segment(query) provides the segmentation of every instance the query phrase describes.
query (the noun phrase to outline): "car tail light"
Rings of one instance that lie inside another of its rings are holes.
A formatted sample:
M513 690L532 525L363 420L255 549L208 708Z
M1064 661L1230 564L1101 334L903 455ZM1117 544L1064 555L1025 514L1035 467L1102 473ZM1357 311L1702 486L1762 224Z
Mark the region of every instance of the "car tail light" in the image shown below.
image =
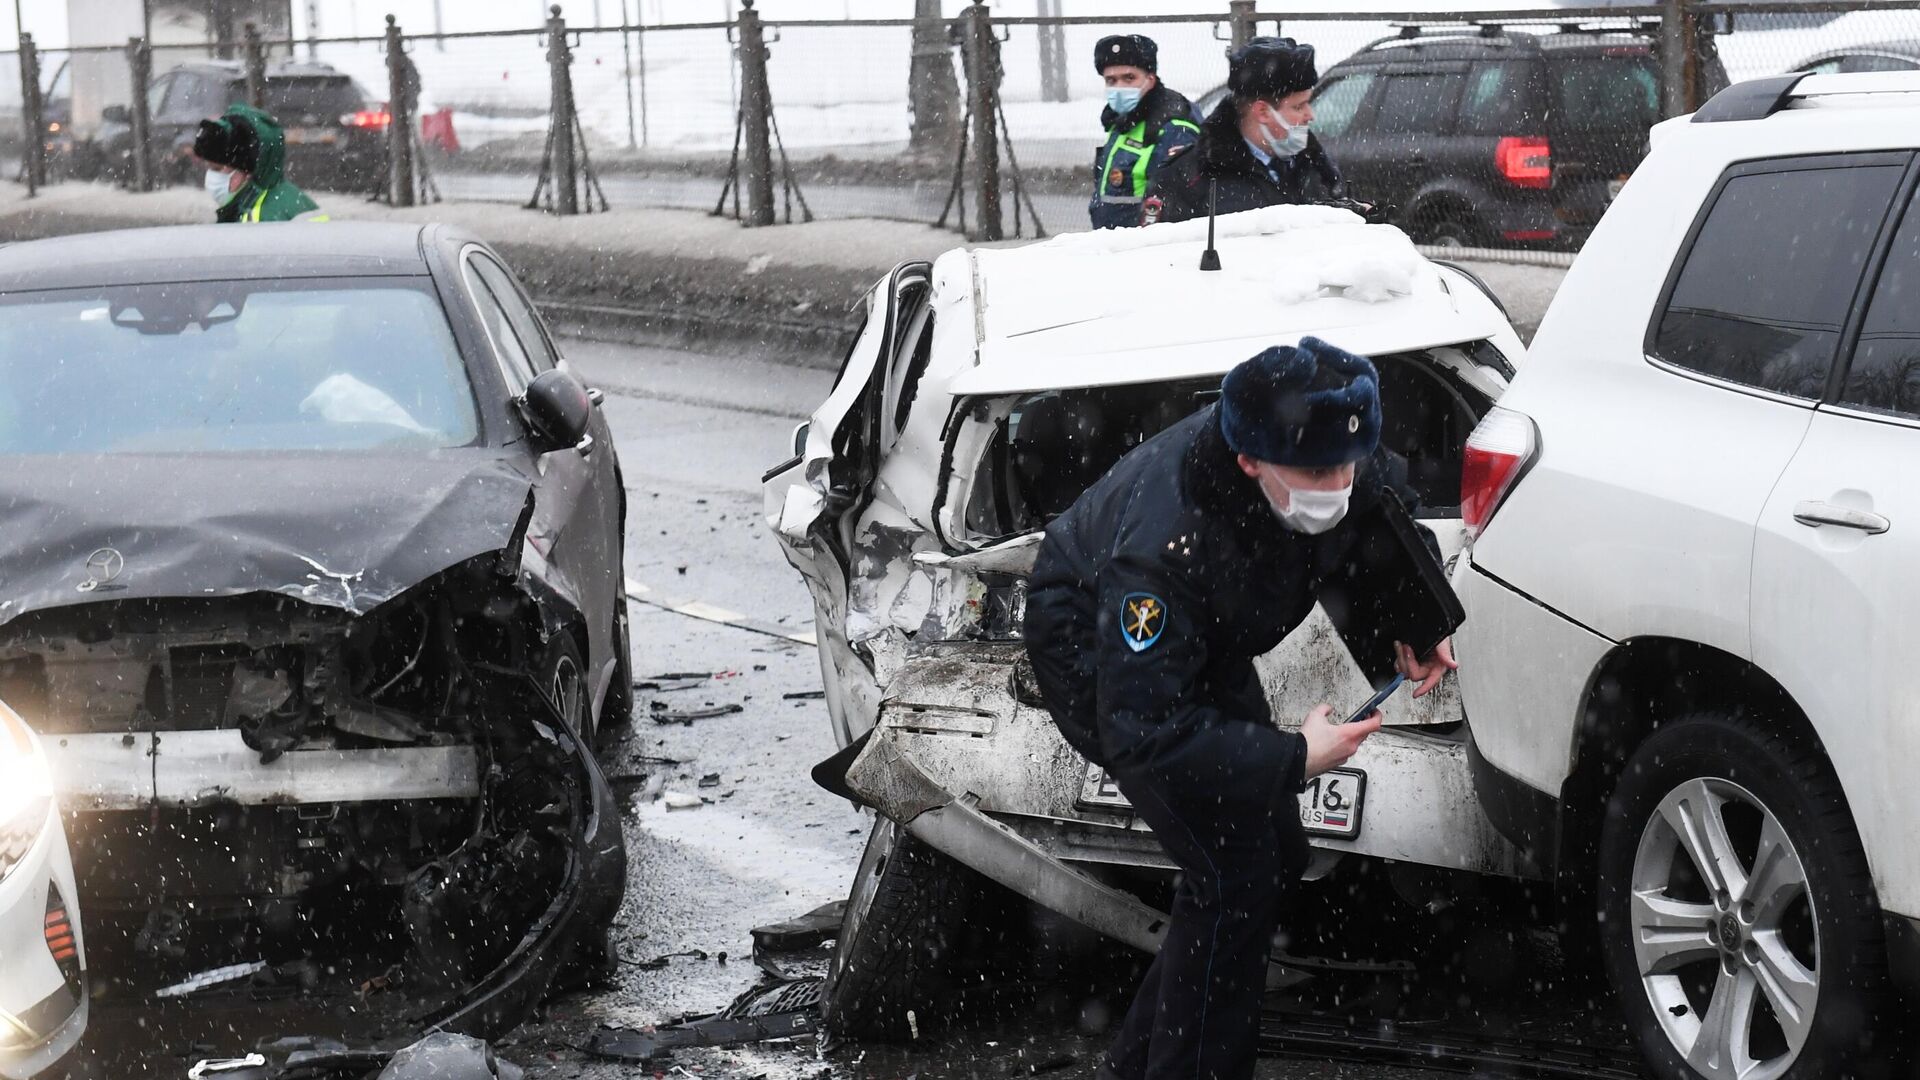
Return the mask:
M1480 421L1465 445L1461 485L1461 513L1469 538L1478 536L1516 484L1538 455L1539 441L1536 426L1530 417L1513 410L1495 407Z
M50 882L44 920L44 935L47 946L69 988L79 987L82 970L78 938L69 916L66 903L57 885Z
M1497 169L1503 177L1516 186L1524 188L1543 189L1550 187L1552 180L1552 160L1550 143L1546 138L1523 137L1504 137L1497 142L1495 156Z
M364 109L341 116L341 123L349 127L367 129L388 127L392 121L391 113L385 107Z

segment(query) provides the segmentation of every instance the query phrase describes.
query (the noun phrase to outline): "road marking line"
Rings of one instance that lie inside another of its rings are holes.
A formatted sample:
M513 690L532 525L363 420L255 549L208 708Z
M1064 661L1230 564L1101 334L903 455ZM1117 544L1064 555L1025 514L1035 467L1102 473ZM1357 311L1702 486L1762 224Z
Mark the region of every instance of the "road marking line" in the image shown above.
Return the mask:
M624 583L627 598L631 601L700 620L727 626L810 646L817 646L817 638L813 633L795 631L779 625L752 619L743 614L700 601L680 601L659 596L649 587L628 577Z

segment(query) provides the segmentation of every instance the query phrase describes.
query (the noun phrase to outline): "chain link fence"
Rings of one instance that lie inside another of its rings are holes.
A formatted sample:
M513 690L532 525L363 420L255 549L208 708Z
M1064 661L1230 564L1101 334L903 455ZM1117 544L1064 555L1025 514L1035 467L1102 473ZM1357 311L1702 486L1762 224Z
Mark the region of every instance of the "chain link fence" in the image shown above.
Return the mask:
M187 151L197 122L237 100L258 99L286 126L293 179L314 188L405 203L444 197L591 212L604 206L708 209L752 223L880 216L942 224L981 238L1086 228L1104 86L1092 63L1095 41L1111 33L1146 33L1159 43L1159 77L1205 111L1223 97L1229 46L1256 34L1286 34L1316 47L1322 77L1315 130L1343 169L1354 196L1389 206L1396 220L1428 242L1573 247L1644 152L1649 125L1695 106L1728 81L1792 71L1920 70L1920 2L1675 0L1639 6L1460 13L1443 23L1417 12L1261 11L1245 0L1222 0L1219 12L1129 18L1008 16L975 4L953 18L765 21L749 8L728 21L582 29L555 22L513 30L422 36L396 25L386 37L231 42L150 50L144 78L128 42L0 52L0 147L14 179L40 184L97 178L136 188L198 179Z

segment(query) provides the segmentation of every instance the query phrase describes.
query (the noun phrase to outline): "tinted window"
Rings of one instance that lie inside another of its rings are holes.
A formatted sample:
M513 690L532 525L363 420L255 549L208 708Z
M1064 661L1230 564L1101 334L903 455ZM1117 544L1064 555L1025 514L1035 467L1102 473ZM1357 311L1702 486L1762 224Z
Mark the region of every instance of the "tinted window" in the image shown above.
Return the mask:
M1913 301L1920 293L1920 203L1907 208L1870 301L1862 329L1839 400L1850 406L1920 419L1920 306Z
M1540 113L1532 77L1535 67L1530 64L1510 62L1477 64L1469 74L1460 107L1462 132L1508 136L1539 134L1544 128L1544 118Z
M175 88L168 98L167 111L193 117L211 117L222 114L228 106L246 101L244 85L235 93L227 94L225 83L214 79L188 75L176 79Z
M1466 79L1465 73L1425 72L1389 75L1373 123L1374 131L1392 134L1441 134L1450 132L1458 101Z
M495 348L509 394L515 398L523 394L536 373L528 350L508 315L507 308L480 268L492 266L489 261L474 255L466 260L468 286L488 336Z
M311 115L330 123L343 115L357 111L365 105L364 95L347 76L324 77L268 78L264 90L265 109L286 124L295 123L299 117ZM244 96L244 82L238 87Z
M1890 165L1749 174L1731 179L1720 193L1695 241L1658 326L1652 350L1661 359L1711 376L1809 400L1821 396L1844 320L1872 240L1903 170Z
M0 304L0 454L250 452L266 450L353 450L466 445L477 437L477 420L467 371L436 295L412 281L198 282L20 293Z
M1561 124L1586 129L1617 131L1644 131L1660 120L1659 83L1652 56L1626 57L1580 57L1563 59L1553 64L1559 88Z
M1835 58L1812 65L1803 70L1813 74L1832 74L1840 72L1842 68L1843 60L1839 58Z
M1321 136L1340 136L1349 131L1368 91L1377 79L1372 72L1362 72L1335 78L1319 87L1313 98L1313 130Z
M529 301L507 270L497 261L476 253L471 260L502 307L527 350L535 375L556 366L558 357Z

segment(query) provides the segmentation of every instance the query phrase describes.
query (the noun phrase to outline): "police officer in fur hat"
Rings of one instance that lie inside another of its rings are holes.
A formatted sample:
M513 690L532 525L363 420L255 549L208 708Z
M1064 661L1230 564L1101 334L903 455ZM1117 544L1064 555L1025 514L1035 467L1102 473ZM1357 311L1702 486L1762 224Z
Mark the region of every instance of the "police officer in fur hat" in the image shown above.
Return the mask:
M1210 191L1217 193L1217 212L1224 214L1272 205L1328 202L1344 197L1344 185L1334 163L1312 133L1312 92L1318 80L1313 47L1288 38L1256 37L1229 56L1229 94L1205 121L1194 149L1161 173L1143 201L1142 222L1187 220L1207 216Z
M1220 400L1132 450L1048 528L1030 584L1024 635L1041 694L1068 743L1107 770L1183 873L1165 939L1111 1048L1101 1075L1126 1080L1173 1077L1247 1078L1252 1072L1268 950L1289 892L1309 856L1295 798L1309 779L1345 762L1380 724L1378 713L1352 725L1337 724L1322 704L1292 732L1276 726L1253 663L1302 622L1335 581L1352 580L1359 532L1384 507L1386 490L1413 507L1404 461L1378 446L1382 417L1374 364L1313 337L1295 347L1275 346L1236 366L1225 378ZM1395 664L1424 696L1455 666L1448 642L1427 657L1395 643Z
M1096 229L1139 225L1141 218L1141 205L1153 178L1200 137L1194 108L1187 98L1160 81L1157 70L1157 43L1140 34L1118 34L1101 38L1094 48L1094 63L1105 84L1106 106L1100 119L1107 138L1097 153L1094 190L1088 206L1092 225Z

